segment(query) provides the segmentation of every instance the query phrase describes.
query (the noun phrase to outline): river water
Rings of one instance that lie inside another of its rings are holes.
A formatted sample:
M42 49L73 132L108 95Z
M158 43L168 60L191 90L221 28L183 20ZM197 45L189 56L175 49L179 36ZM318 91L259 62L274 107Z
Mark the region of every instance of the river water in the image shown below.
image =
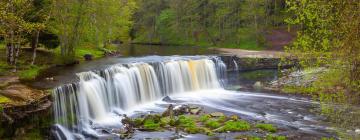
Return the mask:
M128 52L130 56L120 57L112 57L90 62L70 68L62 68L48 72L57 80L45 82L48 87L54 87L54 118L56 123L53 127L53 135L59 139L118 139L117 131L122 128L121 120L124 113L130 116L138 116L143 114L163 112L169 104L177 105L188 104L202 106L206 112L222 111L227 115L235 114L248 121L272 123L280 127L278 134L295 136L301 139L318 139L322 137L333 137L332 128L325 125L324 119L315 112L319 109L319 104L309 98L291 95L281 95L256 91L239 91L240 87L251 85L257 81L269 81L277 78L277 70L260 71L260 76L246 76L251 74L236 72L226 72L226 66L222 60L209 52L193 53L179 52L180 56L172 50L163 54L168 56L160 56L156 55L146 56L148 52L140 53ZM214 137L210 137L203 135L183 135L172 131L158 132L144 132L136 131L133 137L135 139L153 138L170 139L180 138L189 139L231 139L239 133L230 133L220 134ZM44 81L40 81L32 86L44 87Z

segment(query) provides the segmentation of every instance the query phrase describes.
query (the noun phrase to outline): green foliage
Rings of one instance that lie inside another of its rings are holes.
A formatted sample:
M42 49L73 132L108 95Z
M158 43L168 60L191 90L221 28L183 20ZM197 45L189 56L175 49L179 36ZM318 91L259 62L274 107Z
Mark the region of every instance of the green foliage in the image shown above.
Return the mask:
M144 125L143 125L145 129L152 130L159 130L160 128L160 124L155 122L155 120L151 119L147 119L144 121Z
M243 131L250 130L251 127L249 123L243 120L238 120L240 121L231 121L225 122L225 125L219 130L220 132L235 131Z
M29 68L29 69L21 71L19 74L20 81L21 80L28 81L32 80L36 80L35 79L39 74L43 68L41 67L39 67L34 65Z
M269 134L269 135L266 136L266 140L285 140L288 139L284 136L278 136Z
M269 132L273 132L273 133L277 131L276 127L275 127L271 124L266 124L260 123L262 124L256 124L256 126L254 127L259 128L261 129Z
M222 125L217 121L215 120L209 120L205 122L205 126L209 128L214 129L218 128Z
M135 19L134 34L136 42L145 42L169 44L184 45L210 46L234 48L253 49L257 50L261 49L264 44L264 33L265 27L274 21L276 17L285 17L279 12L286 7L285 6L284 0L275 1L251 0L240 1L236 0L221 1L215 0L192 1L176 0L171 1L157 0L151 1L138 1L139 7L135 14ZM278 18L276 23L283 23L282 18Z
M244 140L242 139L249 140L261 140L261 138L254 136L243 135L239 135L234 138L237 139Z

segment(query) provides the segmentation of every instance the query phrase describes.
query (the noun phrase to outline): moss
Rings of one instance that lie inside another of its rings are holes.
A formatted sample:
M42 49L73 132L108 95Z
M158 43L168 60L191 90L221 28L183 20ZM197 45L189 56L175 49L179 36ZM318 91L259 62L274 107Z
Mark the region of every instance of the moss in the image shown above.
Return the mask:
M330 138L325 137L321 138L321 140L336 140L334 138Z
M237 115L233 115L229 117L231 118L230 119L235 121L239 120L239 117Z
M226 116L223 116L219 117L217 121L220 123L222 123L226 121L227 117Z
M0 95L0 104L5 103L11 102L12 101L8 98Z
M271 135L272 134L266 136L266 140L285 140L288 139L284 136L281 136Z
M19 75L20 80L27 81L31 80L35 80L35 79L39 74L42 69L41 67L36 66L32 66L28 69L20 72Z
M182 115L180 116L179 117L176 123L176 124L181 127L191 127L195 126L195 122L193 118L189 117L189 116Z
M225 122L225 125L219 130L220 132L235 131L245 131L250 129L251 128L249 123L243 120L238 120L240 121L231 121Z
M296 86L286 86L282 88L281 91L281 92L288 93L306 94L305 95L316 93L318 89L311 86L310 87Z
M205 126L209 128L214 129L218 128L222 125L217 121L215 120L209 120L205 122Z
M256 127L257 128L270 132L275 132L278 130L271 124L266 124L260 123L262 124L257 124Z
M213 136L216 134L214 132L207 128L203 127L201 127L202 131L202 133L203 133L209 136Z
M184 130L186 132L192 134L201 133L202 131L203 130L199 127L195 126L187 126L189 127L185 127Z
M159 130L160 128L160 124L155 122L155 121L151 119L146 119L148 120L145 120L143 125L145 129L152 130Z
M242 135L238 135L240 136L236 136L234 139L248 140L261 140L261 138L254 136Z
M204 114L206 115L202 115L199 119L201 122L205 122L209 120L211 117L209 114Z
M163 127L170 125L171 126L173 124L174 120L169 117L164 117L160 119L160 125Z
M134 120L133 118L133 122L136 128L137 127L138 127L143 125L144 119L142 118L135 118Z

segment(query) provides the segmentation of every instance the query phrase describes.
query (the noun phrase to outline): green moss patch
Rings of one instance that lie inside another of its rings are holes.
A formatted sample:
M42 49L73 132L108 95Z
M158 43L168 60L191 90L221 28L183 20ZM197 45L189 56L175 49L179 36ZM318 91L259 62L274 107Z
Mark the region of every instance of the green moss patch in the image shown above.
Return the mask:
M39 74L41 72L42 68L37 66L31 66L29 69L21 71L19 74L20 81L21 80L26 81L35 80L35 79Z
M271 124L266 124L260 123L262 124L257 124L256 127L257 128L270 132L274 132L273 133L277 131L276 127L275 127Z
M244 135L240 135L238 136L237 136L233 139L247 140L261 140L261 138L260 137L252 136Z
M8 98L0 95L0 104L11 102L12 101Z
M240 120L236 121L231 121L225 122L224 126L218 130L220 131L218 132L222 132L233 131L231 132L238 131L245 131L250 130L251 127L249 123L243 120Z
M209 120L205 122L205 126L209 128L214 129L218 128L222 125L216 120Z
M288 139L284 136L268 135L267 135L265 139L268 140L285 140Z

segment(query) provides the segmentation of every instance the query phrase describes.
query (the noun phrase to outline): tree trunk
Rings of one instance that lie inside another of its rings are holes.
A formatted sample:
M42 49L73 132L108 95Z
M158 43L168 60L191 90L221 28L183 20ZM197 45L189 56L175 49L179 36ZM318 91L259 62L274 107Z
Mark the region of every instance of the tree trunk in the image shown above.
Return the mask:
M34 43L32 47L33 51L33 55L31 65L34 65L36 57L36 50L38 45L39 37L39 32L41 31L36 31L35 39Z

